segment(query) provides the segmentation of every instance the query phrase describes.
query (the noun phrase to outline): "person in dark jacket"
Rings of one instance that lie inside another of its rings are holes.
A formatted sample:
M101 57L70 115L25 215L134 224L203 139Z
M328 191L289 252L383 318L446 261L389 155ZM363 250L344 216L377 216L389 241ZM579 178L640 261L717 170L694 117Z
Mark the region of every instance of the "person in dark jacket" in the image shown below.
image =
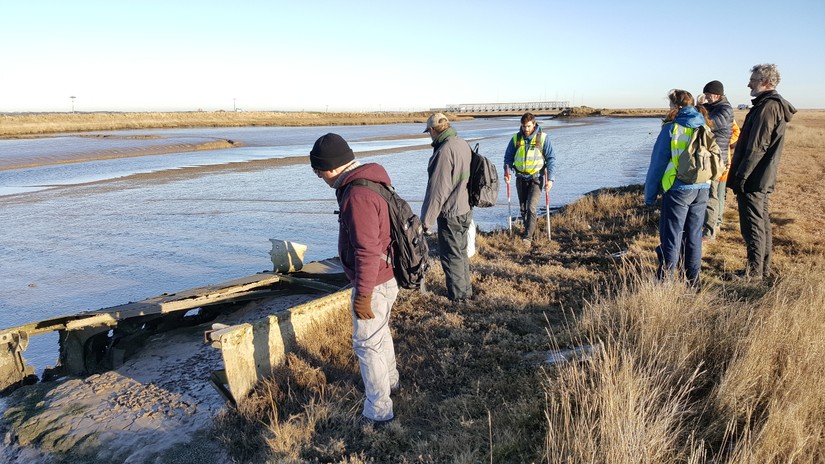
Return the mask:
M650 163L646 178L644 198L646 206L651 206L655 203L658 193L662 191L662 202L659 227L660 243L656 250L659 261L658 277L663 280L672 277L679 262L683 263L685 276L691 286L698 286L702 252L702 230L708 198L709 183L705 182L687 184L677 178L674 158L678 159L678 154L686 149L693 130L705 124L705 118L694 105L694 97L685 90L674 89L669 92L670 109L652 150Z
M394 419L393 406L389 393L398 388L399 380L393 342L389 328L390 313L398 292L392 266L388 259L391 244L389 206L383 197L366 187L348 185L355 179L366 179L389 186L392 182L382 165L371 163L362 165L355 160L352 150L340 135L330 133L318 138L310 153L310 163L315 174L335 190L340 212L338 249L344 270L353 287L352 299L353 347L358 359L366 397L363 409L362 424L378 427L384 426Z
M720 156L723 165L728 165L729 149L733 127L734 116L732 107L724 94L724 86L720 81L716 80L707 83L703 89L704 107L707 111L715 139L721 150ZM720 180L711 182L705 220L703 230L703 240L714 240L722 222L725 198L726 181Z
M739 140L734 153L728 182L728 186L737 196L741 233L746 245L747 255L747 267L739 275L761 280L769 275L772 255L772 237L769 208L769 198L775 187L778 166L784 143L786 127L797 110L775 90L781 79L776 64L758 64L751 69L751 76L748 86L751 90L752 106L743 123Z
M468 253L468 236L472 218L472 210L469 203L468 181L470 173L471 151L469 144L450 126L447 117L439 112L429 116L424 133L428 133L432 138L433 153L428 164L428 181L420 217L425 229L429 234L437 222L438 230L438 245L440 260L446 278L447 296L451 301L465 301L473 296Z

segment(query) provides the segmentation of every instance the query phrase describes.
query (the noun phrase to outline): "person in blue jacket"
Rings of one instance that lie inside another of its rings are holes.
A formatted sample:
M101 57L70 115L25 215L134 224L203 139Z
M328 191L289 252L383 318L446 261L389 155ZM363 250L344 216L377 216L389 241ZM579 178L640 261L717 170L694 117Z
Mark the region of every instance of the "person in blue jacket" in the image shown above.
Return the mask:
M687 184L677 178L673 160L687 145L684 132L685 128L695 129L706 123L705 117L697 108L693 97L688 91L676 89L669 91L670 111L665 119L659 135L654 145L645 182L645 204L652 207L658 195L662 191L662 202L659 227L660 243L656 250L659 261L658 278L663 279L672 277L682 252L685 277L692 286L698 286L702 252L702 233L710 186L707 182Z

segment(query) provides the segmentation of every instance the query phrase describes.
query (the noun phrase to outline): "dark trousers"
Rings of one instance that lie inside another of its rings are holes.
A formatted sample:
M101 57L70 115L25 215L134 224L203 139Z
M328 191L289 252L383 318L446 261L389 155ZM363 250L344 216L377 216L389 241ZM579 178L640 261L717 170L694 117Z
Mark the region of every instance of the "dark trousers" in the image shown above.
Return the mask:
M709 189L682 190L670 189L663 196L662 207L660 217L660 246L657 252L659 259L659 265L658 278L663 279L672 277L681 257L684 268L685 276L692 286L698 285L702 253L702 231L707 205Z
M464 215L447 218L438 217L437 221L438 227L438 243L440 260L446 279L446 286L449 300L454 300L472 297L471 280L467 248L468 244L468 233L472 217L472 211Z
M769 210L769 193L761 192L737 193L737 200L739 213L741 233L746 245L748 266L747 273L750 277L762 278L767 276L770 269L772 254L772 234Z
M527 178L516 176L516 186L519 203L520 213L524 223L524 233L522 238L531 240L535 230L537 219L536 211L541 195L540 175L531 178Z

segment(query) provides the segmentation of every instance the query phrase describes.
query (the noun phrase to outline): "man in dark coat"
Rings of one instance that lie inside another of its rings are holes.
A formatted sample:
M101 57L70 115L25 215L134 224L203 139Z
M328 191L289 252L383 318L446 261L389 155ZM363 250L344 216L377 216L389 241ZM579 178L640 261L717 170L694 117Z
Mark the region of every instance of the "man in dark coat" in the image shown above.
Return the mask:
M772 251L772 237L769 210L769 196L774 191L778 167L784 143L785 130L796 109L775 91L780 81L780 74L775 64L759 64L750 69L752 73L748 86L751 92L753 106L745 118L733 157L728 185L737 196L741 233L746 245L747 255L747 268L739 274L755 279L762 279L769 276Z

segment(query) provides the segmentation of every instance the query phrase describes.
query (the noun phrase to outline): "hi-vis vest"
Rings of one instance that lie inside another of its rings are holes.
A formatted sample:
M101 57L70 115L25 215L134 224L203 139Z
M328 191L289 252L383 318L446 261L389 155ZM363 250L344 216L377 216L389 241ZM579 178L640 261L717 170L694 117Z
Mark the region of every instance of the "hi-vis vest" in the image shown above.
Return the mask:
M679 156L687 148L693 133L695 129L682 126L678 124L674 123L671 133L671 158L665 170L662 180L663 191L668 191L674 183L677 177L677 172Z
M514 156L514 166L517 173L527 175L534 175L543 169L545 164L545 159L542 151L546 138L546 134L540 132L531 139L529 146L526 147L525 140L520 131L513 136L513 143L516 148L516 152ZM540 131L537 127L536 131Z

